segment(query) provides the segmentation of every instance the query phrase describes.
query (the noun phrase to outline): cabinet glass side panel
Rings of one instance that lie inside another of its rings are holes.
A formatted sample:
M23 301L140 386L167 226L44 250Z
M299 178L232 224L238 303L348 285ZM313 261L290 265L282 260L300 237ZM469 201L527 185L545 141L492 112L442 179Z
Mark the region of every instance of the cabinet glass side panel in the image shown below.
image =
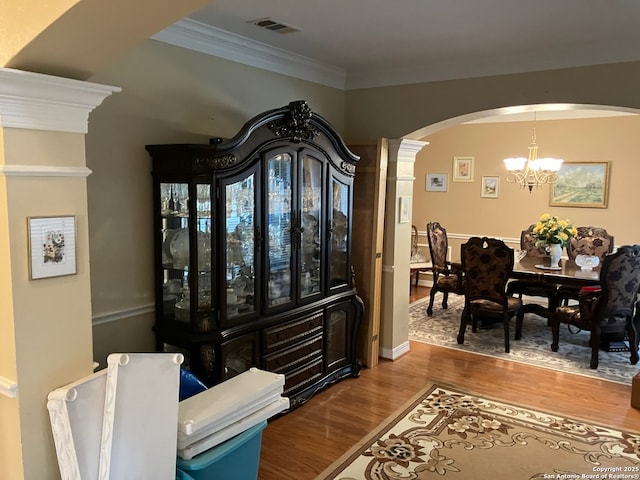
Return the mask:
M197 289L197 303L199 311L211 309L212 305L211 267L212 251L212 235L211 228L212 224L211 207L211 184L196 184L196 202L197 240L196 245L198 262ZM209 319L209 316L205 314L199 314L198 319L198 331L209 331L211 328L210 321L204 321L201 319Z
M255 172L237 182L225 186L226 211L226 270L227 292L226 296L227 318L230 318L255 311L254 291L255 275L254 240L255 222Z
M327 353L326 357L328 367L338 362L347 358L347 329L348 323L347 312L343 310L334 310L329 315L329 319L327 331Z
M273 156L268 161L267 196L268 201L267 208L267 243L269 279L268 284L268 305L273 306L289 302L292 298L291 275L291 257L292 247L291 243L292 185L292 155L284 153Z
M348 253L349 237L350 213L349 209L350 205L349 186L342 183L334 179L332 182L332 209L330 218L331 226L331 245L330 268L330 286L334 287L347 284L349 277Z
M300 282L302 298L320 293L321 279L321 271L320 264L322 256L321 251L322 242L320 224L322 208L322 163L313 157L305 156L302 161L302 206L301 225L302 229Z
M186 323L190 323L189 304L188 269L190 256L188 220L188 183L160 183L160 198L162 224L161 225L163 282L163 319L168 320L176 320Z

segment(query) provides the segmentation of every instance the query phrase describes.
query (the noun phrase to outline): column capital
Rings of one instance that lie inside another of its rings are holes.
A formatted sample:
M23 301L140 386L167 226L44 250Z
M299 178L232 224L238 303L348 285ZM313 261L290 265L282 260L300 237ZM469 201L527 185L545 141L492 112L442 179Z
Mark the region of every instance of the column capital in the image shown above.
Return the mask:
M414 162L415 160L415 156L424 146L429 145L429 142L407 139L389 139L389 161Z
M88 130L88 117L90 112L112 93L122 91L119 87L109 86L71 79L7 68L0 68L0 127L5 127L55 131L86 134Z

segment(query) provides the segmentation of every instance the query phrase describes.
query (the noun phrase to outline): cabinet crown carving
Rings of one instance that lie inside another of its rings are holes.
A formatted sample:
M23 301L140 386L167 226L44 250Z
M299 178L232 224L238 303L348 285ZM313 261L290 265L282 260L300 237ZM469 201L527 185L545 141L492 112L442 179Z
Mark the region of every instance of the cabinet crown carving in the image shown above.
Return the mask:
M235 154L225 154L218 156L201 156L195 158L196 165L199 167L207 167L216 170L223 169L236 164L238 160Z
M270 130L278 137L291 137L293 142L297 143L303 140L313 140L319 133L318 129L310 124L312 113L310 108L305 101L289 102L289 107L291 111L289 117L271 122L269 125Z

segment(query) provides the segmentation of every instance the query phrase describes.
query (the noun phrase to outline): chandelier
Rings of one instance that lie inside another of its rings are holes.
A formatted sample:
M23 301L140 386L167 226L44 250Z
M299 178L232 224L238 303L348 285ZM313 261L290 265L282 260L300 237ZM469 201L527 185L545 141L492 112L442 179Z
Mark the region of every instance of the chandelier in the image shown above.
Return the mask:
M538 146L536 142L536 131L534 126L528 158L521 157L504 159L504 163L508 173L506 178L507 182L519 184L523 190L526 186L530 193L534 188L539 188L545 184L555 184L558 180L557 173L563 163L563 159L549 158L538 158Z

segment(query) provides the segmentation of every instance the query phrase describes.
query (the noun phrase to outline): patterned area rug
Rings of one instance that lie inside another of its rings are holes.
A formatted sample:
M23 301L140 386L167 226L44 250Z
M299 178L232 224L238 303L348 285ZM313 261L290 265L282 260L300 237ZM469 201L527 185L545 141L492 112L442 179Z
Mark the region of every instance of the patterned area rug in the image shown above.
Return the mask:
M508 360L570 373L584 375L630 385L634 375L640 372L640 365L631 365L629 361L629 352L606 352L601 350L599 354L599 366L597 370L590 369L589 363L590 357L589 332L570 333L566 325L561 326L560 335L559 351L554 353L550 350L551 339L551 330L545 318L532 314L525 314L522 339L518 341L514 340L515 328L515 319L512 320L510 331L510 353L504 353L504 331L501 323L496 323L487 328L478 328L478 332L473 334L469 325L463 345L458 345L456 339L464 303L463 296L450 295L448 309L444 310L441 306L441 295L437 294L434 306L433 317L428 317L426 313L429 298L425 298L411 304L409 310L409 339L415 341L497 357Z
M497 479L516 479L521 480L590 478L595 479L640 478L640 434L620 431L505 403L462 392L453 387L431 385L424 390L405 407L388 419L379 429L363 440L319 476L315 480L417 480L440 477L464 480Z

